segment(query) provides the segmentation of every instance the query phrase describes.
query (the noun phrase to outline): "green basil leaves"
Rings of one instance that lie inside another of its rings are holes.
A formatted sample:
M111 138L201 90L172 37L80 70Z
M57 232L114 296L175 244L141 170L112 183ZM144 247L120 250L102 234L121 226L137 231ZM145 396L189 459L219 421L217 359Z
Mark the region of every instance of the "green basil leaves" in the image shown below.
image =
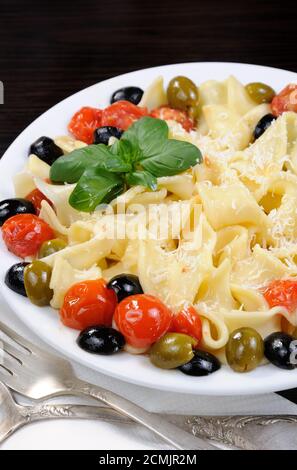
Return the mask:
M103 144L91 145L73 151L67 155L62 156L55 161L50 170L50 178L53 183L76 183L88 168L99 167L108 171L117 173L128 172L132 169L131 165L127 164L119 155L113 154L107 146Z
M126 177L126 181L128 185L129 186L133 186L140 185L146 187L147 187L153 191L157 190L157 178L150 173L144 170L140 170L142 171L135 171L127 174Z
M168 139L168 127L165 121L149 117L144 117L137 121L123 134L122 138L111 146L100 145L90 145L72 152L57 159L51 167L50 178L53 183L78 183L69 200L71 206L80 211L93 212L100 203L108 203L125 191L127 186L141 185L147 187L153 191L157 189L157 177L176 175L184 171L202 161L202 156L200 150L190 143L172 139Z
M197 147L187 142L170 139L167 139L160 147L158 153L145 157L141 161L141 166L153 175L157 177L168 176L172 176L182 172L195 165L201 162L200 153Z
M69 200L70 205L76 209L85 212L93 212L99 204L108 203L121 194L122 194L125 189L125 184L123 179L120 175L105 170L99 167L91 167L85 171L79 180L74 190L71 194Z

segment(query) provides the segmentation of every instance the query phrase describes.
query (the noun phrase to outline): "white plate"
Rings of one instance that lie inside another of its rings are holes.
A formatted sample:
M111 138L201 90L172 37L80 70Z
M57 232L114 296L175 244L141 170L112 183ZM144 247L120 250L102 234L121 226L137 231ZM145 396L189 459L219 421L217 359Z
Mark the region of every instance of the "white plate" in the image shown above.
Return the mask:
M1 239L0 244L1 263L0 268L0 290L15 313L30 329L46 342L71 359L102 373L136 384L157 389L204 395L225 395L256 394L292 388L297 386L297 371L285 371L270 365L260 367L250 373L238 374L226 367L210 376L198 378L187 376L177 371L163 371L151 365L147 357L130 355L125 353L109 357L94 356L83 351L76 345L77 332L62 326L59 320L57 312L52 309L35 307L25 298L14 293L6 287L3 281L6 270L18 260L8 252ZM26 162L28 149L31 143L44 134L52 137L66 133L69 120L75 111L85 105L100 107L106 106L113 91L124 86L135 85L145 89L156 76L163 75L166 82L176 75L186 75L199 84L208 79L222 80L233 74L244 83L259 81L267 83L278 91L290 82L297 82L297 74L283 70L246 64L226 63L216 63L198 63L176 64L142 70L119 76L97 84L79 92L56 105L37 119L18 136L0 161L0 200L13 195L12 176L23 168Z

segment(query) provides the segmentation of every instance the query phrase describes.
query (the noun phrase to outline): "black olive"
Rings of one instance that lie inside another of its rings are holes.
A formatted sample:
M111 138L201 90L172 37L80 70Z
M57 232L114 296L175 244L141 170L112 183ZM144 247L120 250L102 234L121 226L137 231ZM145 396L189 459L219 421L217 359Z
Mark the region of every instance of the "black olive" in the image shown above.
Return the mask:
M137 276L130 274L122 274L116 276L111 279L107 285L107 287L114 290L117 296L118 302L120 302L125 298L129 296L139 294L143 294L143 290Z
M125 342L124 336L118 331L113 328L110 328L102 326L93 326L87 328L81 332L77 340L77 344L84 350L90 353L100 354L105 355L110 355L115 353L124 348Z
M194 376L205 376L210 374L220 369L221 365L219 360L212 354L205 351L199 350L194 350L194 357L187 363L179 367L179 368L184 374Z
M97 144L103 144L108 145L110 137L115 137L118 139L120 139L123 133L124 132L120 129L116 127L110 126L102 126L104 127L97 128L94 132L94 143Z
M10 198L12 199L7 199L0 202L0 226L2 226L6 220L15 215L28 213L32 214L36 214L36 211L32 202L22 198Z
M130 86L131 87L126 87L116 90L112 95L110 102L112 103L123 100L128 101L136 105L140 102L144 92L143 91L142 89L138 87L134 87Z
M271 124L276 118L275 116L271 114L268 114L266 115L260 119L255 128L254 133L254 138L257 139L266 131Z
M30 148L29 154L34 154L51 166L59 157L63 155L62 149L56 145L54 141L50 137L42 136L33 143Z
M266 337L264 341L264 354L267 359L273 364L278 367L284 369L294 369L297 364L297 345L294 345L293 341L297 341L291 335L281 332L275 332Z
M26 297L28 297L27 296L24 284L24 271L25 267L30 263L23 262L12 265L11 267L10 267L5 276L5 284L12 290L17 293Z

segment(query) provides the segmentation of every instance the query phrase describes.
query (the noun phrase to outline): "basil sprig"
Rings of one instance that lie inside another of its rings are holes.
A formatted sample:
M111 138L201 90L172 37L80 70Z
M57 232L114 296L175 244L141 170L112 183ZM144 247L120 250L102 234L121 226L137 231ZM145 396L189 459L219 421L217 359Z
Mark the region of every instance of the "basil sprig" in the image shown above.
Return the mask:
M50 179L55 183L76 183L86 171L91 168L101 168L104 170L114 173L124 173L132 170L132 166L119 155L113 153L110 148L103 144L98 144L96 145L90 145L73 151L67 155L62 156L57 159L51 167L50 174Z
M116 197L123 193L125 189L125 183L121 175L107 171L99 167L91 167L84 172L75 188L71 194L69 200L70 205L75 208L85 212L93 212L99 204L108 203Z
M86 212L93 212L99 204L111 202L114 198L123 193L128 186L141 185L147 187L153 191L157 189L157 177L176 175L201 162L202 158L200 150L190 143L172 139L168 139L168 127L165 121L149 117L145 117L135 122L123 135L122 138L109 147L102 144L96 145L90 145L72 152L57 159L51 167L50 178L54 183L78 183L70 197L69 202L75 209Z

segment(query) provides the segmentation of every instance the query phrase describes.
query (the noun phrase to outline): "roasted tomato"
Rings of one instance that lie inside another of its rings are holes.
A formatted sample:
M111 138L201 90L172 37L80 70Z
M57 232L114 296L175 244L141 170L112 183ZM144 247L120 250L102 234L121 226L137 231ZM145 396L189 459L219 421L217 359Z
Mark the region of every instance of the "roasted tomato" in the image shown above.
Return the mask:
M154 109L150 114L151 117L157 118L165 120L173 120L177 122L182 125L183 128L188 132L194 128L194 124L193 120L189 118L186 112L165 106L161 106L161 107Z
M55 237L54 231L51 228L47 223L35 215L29 214L20 214L10 218L2 225L2 231L3 239L9 251L22 258L36 255L42 243Z
M112 318L116 307L117 301L116 295L114 291L107 288L105 281L102 279L84 281L74 284L67 292L64 299L63 305L60 311L60 317L63 324L71 328L81 330L91 326L101 325L109 327L112 323Z
M297 84L289 84L278 94L274 97L271 103L271 107L273 115L278 116L287 111L292 111L297 112Z
M41 204L43 200L47 201L49 205L53 206L52 202L39 190L38 189L34 189L33 191L28 194L25 198L27 200L31 201L33 204L35 208L37 215L39 215L41 208Z
M75 138L84 142L88 144L92 144L94 140L94 130L101 126L102 112L100 109L89 107L82 107L79 111L75 113L70 122L68 126L69 131L73 134Z
M168 331L172 320L172 313L160 300L153 296L145 294L139 294L126 297L117 307L114 316L114 322L116 327L123 335L127 343L134 348L138 348L145 349L158 340Z
M148 115L147 109L139 107L128 101L117 101L103 110L102 115L102 126L112 126L124 130L128 129L134 122L143 117Z
M173 318L170 328L170 332L182 333L190 336L200 341L202 336L202 324L201 319L198 313L195 308L191 305L185 305L181 311L176 315Z
M297 306L297 281L291 280L275 280L270 283L264 291L264 296L270 307L281 306L286 308L291 313L296 310Z

